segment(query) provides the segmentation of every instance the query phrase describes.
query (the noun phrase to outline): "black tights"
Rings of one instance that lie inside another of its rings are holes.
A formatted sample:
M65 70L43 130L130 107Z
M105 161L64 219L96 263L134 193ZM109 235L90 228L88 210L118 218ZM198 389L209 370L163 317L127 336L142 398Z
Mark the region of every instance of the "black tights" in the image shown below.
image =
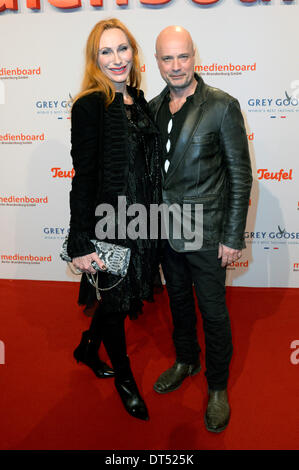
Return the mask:
M131 375L129 360L127 353L125 330L125 323L126 312L113 312L106 313L100 306L95 312L90 325L89 331L91 335L100 345L101 340L105 347L115 372L116 377L126 377Z

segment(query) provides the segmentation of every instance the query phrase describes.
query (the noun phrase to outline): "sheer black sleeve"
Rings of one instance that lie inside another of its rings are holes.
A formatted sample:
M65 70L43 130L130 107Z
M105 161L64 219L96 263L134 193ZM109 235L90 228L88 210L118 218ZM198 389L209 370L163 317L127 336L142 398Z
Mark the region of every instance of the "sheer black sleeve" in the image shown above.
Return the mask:
M74 105L72 109L71 126L71 154L75 173L70 194L70 228L68 246L68 252L71 258L82 256L94 252L94 246L89 240L94 237L96 196L98 191L99 177L100 145L103 114L103 105L97 94L92 94L79 99Z

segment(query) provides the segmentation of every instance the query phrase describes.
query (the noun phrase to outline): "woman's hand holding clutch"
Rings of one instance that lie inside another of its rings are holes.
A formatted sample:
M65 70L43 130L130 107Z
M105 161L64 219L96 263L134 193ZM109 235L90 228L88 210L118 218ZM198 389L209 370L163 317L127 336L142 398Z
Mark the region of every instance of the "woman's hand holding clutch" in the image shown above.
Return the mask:
M107 269L104 263L98 256L96 252L93 252L93 253L80 257L73 258L72 263L75 269L76 269L81 272L85 272L87 273L94 274L97 272L96 271L91 264L94 260L98 266L104 271Z

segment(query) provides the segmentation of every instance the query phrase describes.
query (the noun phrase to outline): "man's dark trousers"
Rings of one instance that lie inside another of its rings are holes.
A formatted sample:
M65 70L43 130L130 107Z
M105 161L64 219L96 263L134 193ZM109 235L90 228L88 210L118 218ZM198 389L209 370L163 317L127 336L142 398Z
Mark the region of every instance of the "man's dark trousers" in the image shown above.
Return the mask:
M213 250L178 253L171 248L168 242L164 243L162 267L169 297L174 326L173 339L176 351L176 361L188 364L195 364L198 359L200 348L198 343L196 326L197 320L195 309L192 282L194 285L198 304L203 320L206 348L206 376L208 384L210 390L222 390L226 388L229 374L229 365L233 349L232 344L230 322L229 316L225 301L225 284L226 268L221 267L221 259L218 259L218 250Z

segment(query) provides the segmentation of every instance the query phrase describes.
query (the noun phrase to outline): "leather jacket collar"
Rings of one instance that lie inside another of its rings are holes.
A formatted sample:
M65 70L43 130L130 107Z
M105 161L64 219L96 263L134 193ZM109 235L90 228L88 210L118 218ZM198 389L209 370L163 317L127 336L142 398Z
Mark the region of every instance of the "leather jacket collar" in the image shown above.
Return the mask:
M162 179L165 190L174 175L176 170L188 147L188 145L201 119L204 108L204 104L207 100L208 93L208 88L201 77L194 73L194 76L198 83L198 84L193 95L192 103L191 101L188 115L181 129L168 171L165 177L162 174ZM169 91L169 87L167 85L155 100L156 104L154 112L155 120L157 115L165 97Z
M202 104L202 103L206 101L208 93L208 88L205 84L203 80L199 75L195 73L194 77L198 83L194 93L192 96L193 96L193 100L195 105L197 106ZM169 89L168 84L162 91L153 101L156 101L157 104L155 112L155 120L156 118L158 113L161 105L162 105L164 99L169 92Z

